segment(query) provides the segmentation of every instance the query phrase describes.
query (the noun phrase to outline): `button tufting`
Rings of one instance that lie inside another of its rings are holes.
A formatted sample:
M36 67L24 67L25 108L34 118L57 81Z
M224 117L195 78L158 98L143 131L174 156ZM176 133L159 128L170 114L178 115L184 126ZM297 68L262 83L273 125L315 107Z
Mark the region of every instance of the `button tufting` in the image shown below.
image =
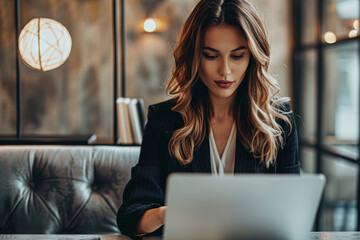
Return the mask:
M31 181L29 184L29 187L33 189L35 187L35 183Z

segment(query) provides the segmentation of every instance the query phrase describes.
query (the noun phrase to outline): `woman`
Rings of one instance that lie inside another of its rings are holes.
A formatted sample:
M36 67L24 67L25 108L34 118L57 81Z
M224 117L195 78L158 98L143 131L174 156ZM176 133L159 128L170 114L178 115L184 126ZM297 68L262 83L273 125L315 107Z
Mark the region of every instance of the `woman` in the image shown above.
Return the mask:
M178 44L174 52L175 65L166 90L175 97L168 101L150 106L138 164L132 170L132 177L124 191L123 204L120 208L117 217L117 222L122 233L131 236L150 233L156 235L161 235L166 209L164 202L166 178L171 172L207 172L217 175L239 173L299 173L298 144L295 122L287 98L277 98L279 88L276 81L268 73L270 49L263 23L253 6L245 0L201 0L185 22L181 31Z

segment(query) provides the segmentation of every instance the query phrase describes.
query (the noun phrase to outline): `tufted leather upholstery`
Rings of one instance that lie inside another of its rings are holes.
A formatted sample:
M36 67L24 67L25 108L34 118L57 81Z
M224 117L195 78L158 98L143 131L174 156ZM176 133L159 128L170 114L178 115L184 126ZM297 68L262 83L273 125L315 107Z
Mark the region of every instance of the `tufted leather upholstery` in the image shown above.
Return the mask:
M120 233L116 223L116 213L122 202L123 189L130 178L131 169L137 162L141 147L92 146L78 146L74 147L62 146L0 146L0 233L45 233L49 234L66 233L77 233L87 234L94 233L103 234Z

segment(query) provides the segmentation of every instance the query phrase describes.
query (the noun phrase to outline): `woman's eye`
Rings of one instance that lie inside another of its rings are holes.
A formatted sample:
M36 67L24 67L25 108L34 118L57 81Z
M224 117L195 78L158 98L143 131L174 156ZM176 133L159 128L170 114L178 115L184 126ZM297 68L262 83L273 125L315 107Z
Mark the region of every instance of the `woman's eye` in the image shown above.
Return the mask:
M233 55L232 58L236 60L240 59L244 57L244 54L240 54L242 55Z
M204 57L210 60L213 60L217 58L219 56L215 55L209 55L204 53L204 55L203 53Z

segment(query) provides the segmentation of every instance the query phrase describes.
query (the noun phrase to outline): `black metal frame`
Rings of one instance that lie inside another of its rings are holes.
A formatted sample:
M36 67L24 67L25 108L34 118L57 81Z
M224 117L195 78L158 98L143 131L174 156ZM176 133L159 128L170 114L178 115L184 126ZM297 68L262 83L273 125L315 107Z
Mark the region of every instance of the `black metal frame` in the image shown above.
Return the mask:
M20 32L20 0L15 0L14 5L15 3L15 17L16 37L16 87L16 93L17 99L16 97L17 105L16 103L17 109L16 107L17 119L16 128L17 130L16 135L19 140L21 137L21 79L20 64L19 47L18 43Z
M35 135L29 136L23 136L21 125L21 80L20 61L20 57L18 45L18 41L20 32L20 0L14 0L15 14L16 42L16 115L17 113L16 122L16 136L0 136L0 145L17 144L17 145L28 144L58 144L75 145L90 144L90 137L93 135L73 136L50 136L46 135L36 136ZM118 135L118 130L116 101L119 96L119 83L118 58L118 23L117 19L118 13L118 1L120 4L120 46L121 52L120 56L121 60L121 96L125 97L125 79L124 56L124 43L125 45L124 36L124 0L112 0L113 12L113 30L114 58L114 73L113 85L114 87L113 92L114 96L113 103L113 143L110 145L114 145L117 143Z
M114 51L114 87L114 93L113 91L114 96L113 111L114 115L113 116L113 136L114 140L113 138L114 145L117 141L118 137L117 114L116 115L117 109L116 104L116 100L118 97L118 68L117 70L118 62L118 58L117 37L118 33L117 28L117 3L116 5L117 0L113 0L113 31Z
M313 49L317 51L317 104L317 114L316 125L317 129L316 136L316 141L312 142L305 139L300 139L300 149L304 147L314 149L316 152L316 173L322 173L323 156L324 154L336 157L348 162L350 162L357 165L358 169L357 188L357 216L358 214L357 230L360 231L360 141L360 132L359 130L358 143L358 157L349 156L342 153L331 147L325 145L323 141L324 134L322 128L323 118L324 94L323 90L326 79L324 77L324 59L323 52L325 47L334 46L348 42L358 41L360 46L360 36L353 38L348 38L338 39L334 44L329 44L322 42L321 35L321 27L323 24L324 0L317 0L318 9L317 16L317 24L316 28L317 36L317 42L314 44L302 44L301 32L302 26L302 4L304 4L302 0L293 0L294 31L295 39L293 58L294 73L293 73L295 105L295 110L301 115L302 98L301 94L303 90L302 81L303 75L303 70L302 59L306 50ZM319 223L319 212L318 212L315 223L315 230L318 231L320 226ZM360 112L360 96L359 98L359 114ZM359 48L359 64L360 62L360 47ZM319 210L324 205L321 202ZM360 119L358 123L360 130Z

